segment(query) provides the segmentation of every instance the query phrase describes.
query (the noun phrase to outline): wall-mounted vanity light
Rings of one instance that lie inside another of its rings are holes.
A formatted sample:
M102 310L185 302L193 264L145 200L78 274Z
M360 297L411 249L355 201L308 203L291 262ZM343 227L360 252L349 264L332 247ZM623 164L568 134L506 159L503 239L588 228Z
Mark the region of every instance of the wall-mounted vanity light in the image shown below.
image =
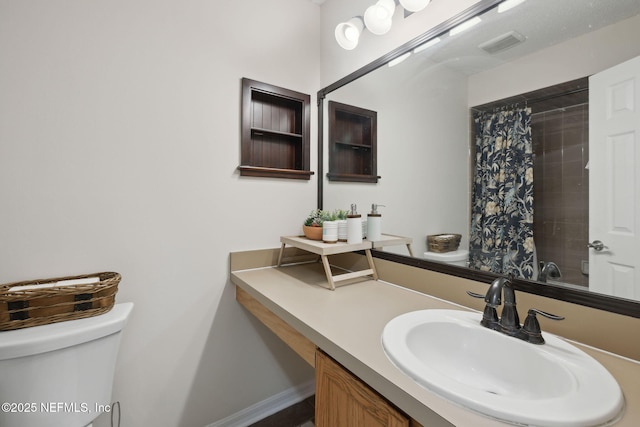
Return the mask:
M376 3L366 9L363 17L355 17L346 22L342 22L336 26L335 33L336 40L341 47L347 50L352 50L357 46L360 35L365 27L373 34L378 35L382 35L386 33L390 30L397 3L399 1L400 5L408 12L414 13L423 10L432 0L377 0Z
M406 10L410 12L418 12L425 8L430 2L432 0L399 0L402 7Z
M392 19L396 6L395 0L378 0L375 4L367 8L364 14L364 22L368 30L372 33L378 35L382 35L386 33L390 30L392 23Z
M339 45L346 50L352 50L357 46L360 35L364 28L364 23L361 17L353 17L349 21L338 24L335 30L335 37Z

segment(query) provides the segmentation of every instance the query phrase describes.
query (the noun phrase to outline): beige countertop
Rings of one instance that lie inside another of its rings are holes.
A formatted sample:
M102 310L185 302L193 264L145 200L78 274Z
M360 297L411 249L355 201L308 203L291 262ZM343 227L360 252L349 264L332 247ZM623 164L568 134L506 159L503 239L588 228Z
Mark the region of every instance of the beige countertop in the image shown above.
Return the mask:
M417 384L392 364L384 353L381 341L381 335L385 324L398 315L415 310L440 308L467 310L464 307L398 286L380 281L368 280L340 287L333 292L326 288L326 277L320 263L311 263L281 267L269 267L232 271L230 280L246 292L410 416L425 426L503 426L507 424L464 409ZM640 363L585 346L574 343L605 366L619 382L625 395L626 407L623 417L615 426L640 426Z

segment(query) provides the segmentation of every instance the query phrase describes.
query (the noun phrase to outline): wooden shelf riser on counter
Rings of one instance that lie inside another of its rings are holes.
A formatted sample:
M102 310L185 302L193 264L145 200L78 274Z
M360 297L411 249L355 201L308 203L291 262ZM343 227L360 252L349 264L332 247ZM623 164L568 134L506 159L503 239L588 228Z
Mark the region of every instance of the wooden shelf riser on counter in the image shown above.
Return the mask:
M281 248L277 265L280 266L284 263L283 256L286 244L309 252L319 256L326 274L328 283L328 288L335 291L337 284L350 283L357 279L370 277L377 281L378 277L370 250L372 246L371 242L364 240L359 244L349 244L341 242L329 243L308 239L303 236L281 236ZM333 274L327 256L357 251L364 250L367 258L369 268L358 271L340 274Z

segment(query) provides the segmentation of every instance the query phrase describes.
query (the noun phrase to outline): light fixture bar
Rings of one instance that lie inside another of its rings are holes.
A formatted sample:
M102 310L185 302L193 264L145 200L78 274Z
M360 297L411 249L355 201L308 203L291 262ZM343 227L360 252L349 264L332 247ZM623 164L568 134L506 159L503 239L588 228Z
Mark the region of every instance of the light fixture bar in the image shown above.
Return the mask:
M353 50L358 44L360 35L365 27L373 34L378 35L386 34L390 29L393 22L393 18L398 1L405 10L405 18L407 12L413 13L423 10L432 0L376 0L375 3L367 8L362 16L356 17L346 22L339 23L335 29L335 37L338 44L345 50Z

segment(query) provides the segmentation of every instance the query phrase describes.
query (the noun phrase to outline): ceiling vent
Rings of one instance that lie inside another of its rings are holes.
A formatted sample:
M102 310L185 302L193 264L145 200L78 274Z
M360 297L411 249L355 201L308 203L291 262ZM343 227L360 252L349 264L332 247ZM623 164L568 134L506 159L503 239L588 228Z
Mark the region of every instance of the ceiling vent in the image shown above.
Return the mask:
M485 42L478 46L485 51L490 54L494 54L500 51L505 50L523 42L527 38L516 31L512 31Z

